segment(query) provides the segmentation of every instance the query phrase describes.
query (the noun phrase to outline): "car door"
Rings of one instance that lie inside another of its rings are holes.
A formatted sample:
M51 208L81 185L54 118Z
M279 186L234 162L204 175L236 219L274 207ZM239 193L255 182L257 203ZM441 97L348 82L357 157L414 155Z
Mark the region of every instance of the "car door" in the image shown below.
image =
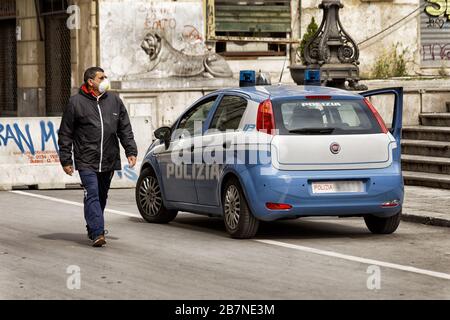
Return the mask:
M200 153L202 153L201 157L203 166L196 176L195 185L197 192L199 204L214 206L219 206L220 202L217 191L220 174L226 161L235 156L236 144L236 136L240 134L239 130L241 121L247 107L248 101L243 97L236 95L223 95L208 124L208 130L202 138L202 145L195 148L195 158L200 159ZM213 154L218 163L211 161Z
M393 87L391 88L386 88L367 91L360 93L363 97L370 98L372 103L387 123L388 128L390 126L389 130L395 139L397 144L397 148L393 150L393 155L394 161L400 161L401 157L401 136L402 124L403 102L403 87Z
M173 129L170 143L167 149L157 155L165 196L168 201L172 201L190 203L197 203L197 194L194 182L193 163L194 159L193 154L193 150L194 138L201 135L203 131L203 125L211 109L214 105L218 95L206 97L198 102L180 117Z

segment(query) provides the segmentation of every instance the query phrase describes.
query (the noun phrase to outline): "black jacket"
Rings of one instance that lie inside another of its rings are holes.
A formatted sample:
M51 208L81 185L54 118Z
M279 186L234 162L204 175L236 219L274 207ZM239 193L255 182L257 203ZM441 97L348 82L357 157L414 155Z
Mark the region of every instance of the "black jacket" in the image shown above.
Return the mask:
M126 157L137 156L137 148L128 114L124 105L119 97L110 93L104 93L99 99L86 92L87 90L83 86L77 95L72 96L64 111L58 134L59 156L62 166L72 165L72 146L75 162L75 168L78 170L90 170L98 172L103 172L121 169L120 153L118 139L125 150Z

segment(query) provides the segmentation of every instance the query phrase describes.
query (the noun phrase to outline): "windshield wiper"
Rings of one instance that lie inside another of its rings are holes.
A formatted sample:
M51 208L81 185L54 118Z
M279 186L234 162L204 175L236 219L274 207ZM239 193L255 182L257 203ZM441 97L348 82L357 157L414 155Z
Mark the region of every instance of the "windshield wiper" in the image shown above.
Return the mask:
M301 128L293 129L289 130L290 133L309 134L330 134L337 128L329 127L308 127L306 128Z

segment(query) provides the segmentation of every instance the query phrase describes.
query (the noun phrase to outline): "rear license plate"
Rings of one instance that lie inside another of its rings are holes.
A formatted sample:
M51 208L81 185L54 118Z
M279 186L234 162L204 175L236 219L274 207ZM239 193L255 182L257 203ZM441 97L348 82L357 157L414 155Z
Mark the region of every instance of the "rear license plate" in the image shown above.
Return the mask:
M317 194L324 193L359 193L364 192L364 185L363 181L323 181L319 182L312 182L312 189L313 193Z

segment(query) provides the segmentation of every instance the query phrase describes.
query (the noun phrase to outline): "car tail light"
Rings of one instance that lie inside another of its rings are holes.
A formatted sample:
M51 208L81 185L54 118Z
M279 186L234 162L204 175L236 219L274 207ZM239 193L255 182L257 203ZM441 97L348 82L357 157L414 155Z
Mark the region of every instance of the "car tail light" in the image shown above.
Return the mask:
M391 208L396 207L400 205L400 201L398 200L391 200L393 201L389 201L384 203L383 202L381 206L384 208Z
M306 99L314 99L327 100L331 99L331 96L323 95L309 95L311 96L306 96Z
M260 104L258 108L256 127L257 131L261 131L266 133L269 134L274 134L275 128L275 123L272 105L272 104L269 98L261 103Z
M367 98L364 98L364 101L371 111L376 118L377 121L381 128L383 133L387 133L388 131L388 130L384 122L384 121L376 109Z
M288 204L280 203L274 203L268 202L267 204L266 202L266 207L270 210L288 210L292 209L292 206Z

